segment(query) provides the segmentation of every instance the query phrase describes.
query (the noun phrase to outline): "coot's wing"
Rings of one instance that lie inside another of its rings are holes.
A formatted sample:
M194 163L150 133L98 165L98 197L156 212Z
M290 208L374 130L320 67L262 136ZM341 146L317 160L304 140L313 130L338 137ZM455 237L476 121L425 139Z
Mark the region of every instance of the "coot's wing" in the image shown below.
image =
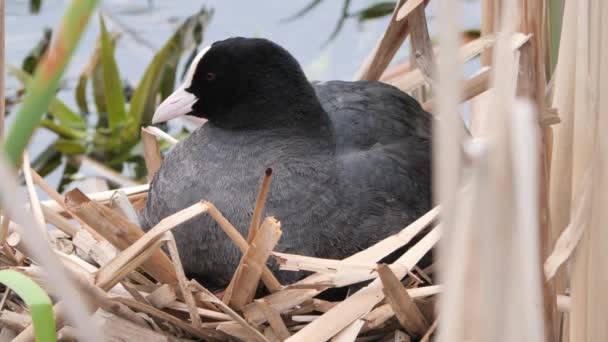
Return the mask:
M321 83L313 83L318 99L330 118L335 130L338 153L347 153L355 151L367 150L378 144L384 145L403 142L403 137L418 137L422 139L430 140L432 116L421 108L417 101L405 93L394 87L380 82L369 82L365 81L355 82L330 81Z

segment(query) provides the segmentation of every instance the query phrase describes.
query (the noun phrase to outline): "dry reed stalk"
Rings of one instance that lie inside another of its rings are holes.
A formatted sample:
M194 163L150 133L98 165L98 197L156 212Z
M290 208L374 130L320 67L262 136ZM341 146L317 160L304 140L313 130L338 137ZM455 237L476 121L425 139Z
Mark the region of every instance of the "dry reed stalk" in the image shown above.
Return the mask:
M116 276L122 270L130 265L132 266L137 257L143 253L150 253L149 248L160 241L166 232L187 221L208 211L208 207L206 204L199 202L163 219L150 230L126 248L114 259L103 267L97 272L96 283L102 288L106 287L99 284L109 284L120 281ZM170 269L173 273L173 280L165 283L172 284L176 283L177 279L171 261L168 261ZM154 256L158 255L162 251L155 251ZM168 259L163 253L164 257Z
M35 183L48 194L51 199L42 201L41 204L46 206L60 214L64 214L68 211L66 210L63 197L57 191L53 189L33 170L32 175ZM138 200L147 198L147 193L149 188L149 184L144 184L131 187L121 188L120 190L124 191L131 202ZM86 194L91 200L95 200L101 204L108 204L111 200L117 190L109 190L90 194Z
M375 263L363 263L349 262L345 260L326 259L276 252L272 253L281 270L292 271L308 271L322 273L356 272L371 273L375 271L378 265Z
M384 298L381 281L377 278L371 284L360 290L322 315L322 316L299 331L287 340L292 342L297 341L324 340L328 339L335 335L355 321L366 314L377 304ZM439 227L436 227L423 238L396 261L391 265L397 277L401 278L407 274L406 269L410 269L433 247L440 237Z
M572 202L574 205L571 215L572 219L568 225L563 231L556 243L553 252L546 260L544 266L545 276L547 280L551 279L556 273L561 265L571 257L582 237L585 230L588 225L588 217L590 216L591 200L590 196L591 190L591 175L589 170L585 175L577 192Z
M144 232L137 226L129 221L124 217L114 212L110 209L90 199L83 193L80 190L76 189L66 193L66 205L74 215L78 217L89 225L95 231L119 250L125 250L131 246L143 236ZM164 283L175 284L177 280L173 266L166 254L159 250L155 253L153 257L144 264L143 268L156 279Z
M581 229L580 225L570 226L576 212L580 212L586 218L590 216L581 212L588 212L589 204L577 210L575 206L580 206L580 202L574 201L576 194L581 192L583 179L587 177L583 174L588 166L586 141L590 130L588 126L588 101L585 95L589 89L587 85L588 65L588 30L586 14L588 2L565 2L562 30L560 40L559 56L553 77L554 83L552 107L556 108L560 115L561 123L554 128L554 140L550 179L550 208L553 237L563 236L567 231L569 226L575 229ZM554 281L557 294L564 294L567 284L567 278L566 269L558 271ZM560 337L562 341L567 341L571 330L568 326L575 322L568 317L569 323L562 314L563 331ZM556 249L560 241L561 237L556 242ZM575 277L575 270L571 276Z
M358 80L378 80L394 56L405 40L408 34L408 24L407 20L397 21L397 15L399 10L407 0L399 0L396 5L387 28L379 42L371 55L367 57L363 65L354 78Z
M9 228L11 221L10 217L4 211L3 215L4 214L1 218L0 233L0 245L3 246L5 241L9 234Z
M210 298L211 298L213 303L219 306L222 311L227 314L247 331L250 338L252 338L257 341L266 341L265 337L256 329L242 317L233 310L227 305L220 300L212 293L197 282L193 280L191 283L196 289L206 294Z
M28 154L28 153L24 151L22 159L22 169L24 176L31 209L34 218L37 222L39 227L43 229L43 234L48 237L46 228L46 224L43 213L40 205L40 201L34 187L34 183L32 177L32 171Z
M141 226L139 220L137 212L129 200L125 192L121 190L117 190L111 200L110 205L111 208L117 208L124 217L128 219L132 223L133 223L139 227Z
M266 317L273 331L277 338L281 341L285 340L291 336L291 334L287 328L279 312L270 306L263 303L260 303L259 307Z
M154 126L148 126L144 128L151 134L155 135L155 136L168 142L173 145L177 144L179 141L170 135L165 132Z
M377 307L369 313L363 318L367 322L363 329L364 331L368 331L377 328L396 315L391 304L384 304ZM439 285L433 285L424 287L407 289L408 296L413 299L422 298L438 294L441 292L442 287Z
M70 236L74 237L80 230L80 228L75 227L71 222L44 204L40 203L40 206L45 219L49 224L51 224L63 232Z
M55 210L59 213L62 211L69 213L74 219L80 223L82 227L86 230L98 240L102 240L103 237L78 217L70 213L66 205L64 197L60 194L47 183L35 170L31 170L32 178L35 184L39 186L51 199L51 200L41 202L41 207L52 210ZM59 211L54 208L61 208Z
M257 233L257 231L260 226L261 217L264 209L271 183L272 179L272 168L267 168L265 171L255 204L252 217L247 240L247 244L251 244Z
M426 0L409 0L402 4L397 13L396 20L400 21L407 17L414 12L415 9L420 7L420 5Z
M380 265L378 269L378 273L383 285L383 291L397 318L401 324L411 336L422 336L428 330L429 325L401 282L390 269L387 265Z
M435 332L438 326L439 318L437 318L432 324L428 331L425 334L421 339L420 342L429 342L430 340L431 335Z
M177 295L175 287L167 284L163 284L155 290L146 296L144 301L138 300L139 301L150 305L158 309L163 309L169 304L173 302L177 299ZM170 240L167 238L167 242Z
M520 0L520 6L522 10L519 25L519 30L533 35L527 48L522 50L521 66L518 89L520 95L530 98L536 104L536 113L543 113L546 106L545 100L546 74L547 67L545 63L547 50L544 41L546 37L546 1L538 1ZM538 197L540 213L539 217L540 245L540 255L542 261L550 255L550 248L555 240L552 235L549 211L549 175L551 164L552 136L552 129L548 126L540 126L542 146L539 150L538 156L540 161L540 171ZM543 282L543 290L547 339L554 340L557 333L557 325L555 321L557 310L555 300L555 285L551 282ZM542 273L542 262L538 266Z
M72 321L81 332L88 331L91 335L81 337L86 341L98 341L101 334L97 328L90 320L87 314L86 306L76 295L78 291L72 282L67 278L65 269L49 245L47 240L40 235L42 230L37 224L19 204L26 202L19 193L17 183L13 172L5 161L0 161L0 196L5 210L24 230L24 237L27 237L26 243L28 250L32 252L35 259L48 271L51 287L57 291L60 299L69 303L67 313ZM18 341L32 341L34 337L32 325L14 339Z
M208 207L207 212L218 224L222 229L241 251L245 255L249 247L248 243L239 232L221 213L212 203L204 202L204 204ZM282 287L280 283L269 268L265 266L262 272L262 280L267 288L271 293L279 291Z
M441 204L442 208L441 221L442 229L445 233L438 250L440 270L440 282L447 284L446 292L440 302L440 311L447 319L443 322L439 336L437 341L462 340L461 327L452 316L458 315L462 312L460 300L454 293L458 290L458 281L453 279L452 275L457 272L453 264L453 254L463 246L458 246L458 227L455 223L457 199L461 166L460 160L462 139L462 126L458 112L458 107L461 97L461 79L460 64L458 60L453 58L458 52L458 46L460 27L457 18L461 18L462 12L458 2L450 1L441 1L438 8L439 25L439 59L437 96L439 100L437 110L439 120L433 126L433 150L438 152L433 154L434 201Z
M144 153L144 157L148 174L148 180L151 181L161 165L163 160L160 153L160 148L155 135L146 128L141 127L141 137L143 145Z
M222 335L214 329L204 328L197 328L187 323L176 317L150 306L132 299L121 297L111 299L114 301L125 305L136 311L142 312L159 319L168 322L177 327L195 336L205 340L216 341L221 340Z
M515 213L514 228L514 244L511 260L517 267L520 278L511 288L511 298L515 298L516 308L512 314L512 331L518 331L514 336L515 340L521 337L527 340L544 341L546 337L553 341L551 331L547 332L545 324L549 325L547 329L551 328L549 320L542 307L544 278L538 268L541 263L541 245L539 241L542 235L539 230L539 206L538 195L539 171L538 152L540 147L538 143L539 138L537 116L532 104L526 100L516 102L511 117L511 144L513 164ZM551 299L555 303L555 296ZM520 328L525 325L525 329Z
M357 319L351 324L347 327L334 336L331 340L333 342L348 342L355 341L361 329L366 322L362 319Z
M462 85L462 91L461 102L465 102L487 91L490 87L490 78L492 69L488 68L482 68L478 73L469 79L465 80ZM427 111L434 112L436 104L436 100L434 99L429 100L422 104L422 108Z
M272 168L267 168L265 171L255 204L251 221L248 233L247 244L251 244L259 228L261 215L264 209L270 186L272 173ZM236 277L241 273L240 267L233 273L233 277L225 291L223 299L224 303L229 303L232 298ZM276 292L275 290L270 292Z
M196 327L202 327L202 322L198 313L197 307L191 291L188 285L188 283L179 254L178 247L171 231L166 233L169 237L167 244L177 277L178 283L180 290L188 309L192 323Z
M496 24L496 20L497 8L499 8L501 0L481 0L481 9L482 13L481 18L481 32L482 36L486 36L495 32ZM492 58L492 51L489 49L482 52L481 58L481 62L483 66L491 66Z
M233 319L229 315L213 310L196 307L197 314L202 317L222 321L230 321ZM187 305L181 302L175 301L166 305L166 308L187 313L189 313L189 309Z
M266 266L266 263L270 254L278 242L282 233L280 227L280 223L272 217L268 217L263 222L250 247L241 259L238 269L239 271L236 276L233 288L234 288L230 304L234 307L240 310L247 304L253 300L263 270Z
M157 332L146 327L136 324L117 315L110 313L105 310L99 310L95 312L94 317L105 333L105 338L109 340L135 341L158 342L168 342L172 341L172 338L160 332Z
M575 90L575 109L573 113L574 127L572 176L573 182L580 182L579 176L586 166L591 166L591 186L588 225L573 259L571 274L571 296L572 300L570 314L570 341L599 341L608 339L608 327L604 320L608 299L603 286L608 276L605 266L608 261L605 251L607 243L608 206L606 174L608 154L606 147L608 143L602 131L608 124L605 113L608 109L608 101L604 95L608 90L608 71L604 62L608 56L608 47L605 43L605 37L608 31L608 23L605 19L608 14L608 7L604 1L593 0L586 2L577 2L578 8L573 11L573 4L566 3L566 8L571 10L568 14L577 16L577 37L580 48L576 56L576 77L575 84L584 88ZM563 30L575 29L564 26Z
M425 8L421 3L415 7L408 18L410 33L410 38L411 42L410 46L411 50L411 55L415 64L421 72L427 84L432 88L436 87L436 70L435 55L429 34L427 25L427 21L425 13ZM406 5L411 2L413 1L407 1Z
M427 213L406 227L400 232L391 236L344 260L350 262L377 262L407 243L436 219L439 213L439 208L435 207ZM260 299L280 312L284 312L306 301L323 291L316 288L310 289L299 289L287 288ZM243 312L248 321L259 323L263 323L265 320L264 315L256 308L256 302L245 307ZM312 284L320 280L327 282L332 280L332 277L325 274L314 274L294 284L301 285Z

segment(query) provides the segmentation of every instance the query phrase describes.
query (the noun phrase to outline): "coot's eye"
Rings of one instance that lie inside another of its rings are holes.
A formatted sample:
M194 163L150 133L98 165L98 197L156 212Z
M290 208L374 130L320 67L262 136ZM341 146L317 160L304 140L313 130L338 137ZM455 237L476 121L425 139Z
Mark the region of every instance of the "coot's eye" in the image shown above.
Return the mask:
M214 74L216 73L208 72L206 75L206 79L207 81L211 81L215 80L216 75Z

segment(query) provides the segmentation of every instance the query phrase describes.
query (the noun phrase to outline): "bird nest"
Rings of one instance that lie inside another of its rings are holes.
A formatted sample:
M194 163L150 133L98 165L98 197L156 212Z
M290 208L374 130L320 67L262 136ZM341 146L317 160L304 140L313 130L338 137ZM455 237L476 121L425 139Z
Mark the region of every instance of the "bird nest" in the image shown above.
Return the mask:
M266 341L313 341L344 337L361 341L407 341L411 338L428 340L436 324L434 305L439 286L433 284L431 268L421 269L415 266L439 239L438 229L424 229L433 226L438 210L434 209L401 231L344 260L334 260L272 252L281 237L281 222L271 217L261 218L271 175L268 171L263 178L248 236L243 236L211 202L201 201L164 219L146 233L140 229L136 213L145 203L148 186L144 185L87 195L77 189L60 196L34 173L33 182L49 193L52 199L31 204L39 208L45 222L55 228L48 231L48 240L82 291L77 296L85 299L109 340L147 340L160 341L197 339L219 341L232 339ZM200 215L209 215L243 253L230 285L223 291L215 294L185 275L171 231L181 224ZM16 270L31 278L50 294L54 302L58 301L44 269L32 261L31 255L22 240L22 229L5 217L2 223L9 233L0 257L1 267ZM7 288L1 302L0 322L3 336L16 336L18 341L34 340L28 307ZM309 276L292 284L281 284L267 266L268 259L273 257L283 270L313 272ZM327 301L316 297L328 289L361 283L368 285L341 301ZM76 330L66 322L56 303L54 313L59 340L77 340ZM381 259L409 242L423 230L430 232L391 265L377 264ZM260 283L264 285L267 292L256 297Z

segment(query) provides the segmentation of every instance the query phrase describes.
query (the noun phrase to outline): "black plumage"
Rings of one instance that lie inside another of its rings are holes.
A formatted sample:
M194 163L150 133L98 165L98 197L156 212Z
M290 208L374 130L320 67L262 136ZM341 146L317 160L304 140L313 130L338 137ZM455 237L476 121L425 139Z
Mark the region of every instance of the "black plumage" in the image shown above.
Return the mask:
M431 118L414 99L392 86L377 82L348 82L334 81L310 84L293 56L277 45L265 39L232 38L214 44L195 63L183 89L195 101L186 114L208 118L208 122L174 147L167 156L152 182L147 203L141 217L144 228L148 229L165 217L202 199L212 202L241 233L246 237L261 176L266 168L273 168L273 180L264 216L273 215L281 222L283 234L276 251L337 259L349 256L398 231L431 208ZM186 272L210 287L218 288L228 284L242 254L210 217L204 215L173 229ZM298 274L278 272L281 282L293 282Z

